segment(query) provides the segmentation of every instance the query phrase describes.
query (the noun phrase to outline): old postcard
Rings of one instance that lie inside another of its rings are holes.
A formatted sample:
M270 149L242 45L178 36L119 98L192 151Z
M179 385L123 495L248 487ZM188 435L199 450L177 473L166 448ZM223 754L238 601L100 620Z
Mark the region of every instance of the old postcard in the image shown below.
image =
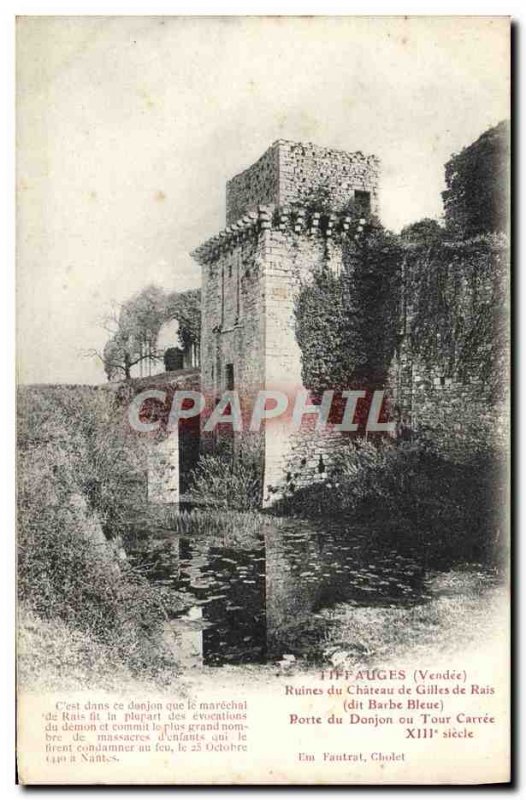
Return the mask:
M18 493L17 573L18 775L23 784L297 784L354 785L507 783L510 779L509 477L510 23L507 17L27 17L17 21Z

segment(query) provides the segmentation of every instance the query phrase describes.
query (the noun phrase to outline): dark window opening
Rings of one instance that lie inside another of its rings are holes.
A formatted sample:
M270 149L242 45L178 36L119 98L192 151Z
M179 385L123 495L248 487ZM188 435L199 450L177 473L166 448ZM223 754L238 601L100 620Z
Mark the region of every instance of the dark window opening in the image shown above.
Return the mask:
M227 364L225 369L225 373L226 389L229 390L233 390L235 386L234 375L234 364Z
M361 215L367 215L370 213L371 205L371 201L370 192L357 190L354 195L355 197L355 207L357 212Z

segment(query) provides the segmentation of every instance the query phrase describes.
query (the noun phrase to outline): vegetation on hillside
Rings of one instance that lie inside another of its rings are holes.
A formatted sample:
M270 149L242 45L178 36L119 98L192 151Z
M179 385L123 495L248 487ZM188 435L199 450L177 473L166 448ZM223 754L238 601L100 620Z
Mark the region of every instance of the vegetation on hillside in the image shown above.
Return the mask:
M121 410L116 409L114 395L108 390L83 387L32 387L19 390L18 589L22 621L38 628L37 619L44 623L42 631L61 631L61 640L47 643L47 652L52 662L59 647L63 652L63 670L87 670L87 663L68 663L68 657L74 660L86 656L86 650L73 645L88 638L93 644L92 658L106 661L108 675L114 669L159 678L173 675L174 657L161 633L168 610L178 598L151 584L123 558L119 539L135 509L144 504L144 488L138 480L144 468L144 452L139 438L127 429ZM42 653L29 651L24 659L23 674L44 673L52 664L45 664Z

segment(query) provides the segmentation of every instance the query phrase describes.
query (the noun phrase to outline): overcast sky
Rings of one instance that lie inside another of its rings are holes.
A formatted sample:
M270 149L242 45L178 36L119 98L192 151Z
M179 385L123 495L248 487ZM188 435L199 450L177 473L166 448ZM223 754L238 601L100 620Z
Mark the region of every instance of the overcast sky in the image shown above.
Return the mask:
M102 365L79 355L87 348L102 348L108 335L99 324L113 301L121 302L151 282L176 291L199 286L201 273L188 252L224 226L225 180L253 163L277 138L307 141L323 146L378 154L382 161L381 214L384 225L395 230L425 216L440 217L444 162L452 155L509 114L507 21L502 18L297 18L25 17L18 24L18 273L19 379L24 382L103 382Z

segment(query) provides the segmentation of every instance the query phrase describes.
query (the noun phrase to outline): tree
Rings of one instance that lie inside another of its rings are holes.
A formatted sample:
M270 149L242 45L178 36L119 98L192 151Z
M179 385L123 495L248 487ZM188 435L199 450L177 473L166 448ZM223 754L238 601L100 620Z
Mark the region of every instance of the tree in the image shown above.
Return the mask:
M481 234L498 232L507 233L509 218L509 163L510 135L509 122L503 121L483 134L473 143L451 158L445 166L445 177L447 188L442 194L444 204L446 227L451 235L461 238L469 238Z

